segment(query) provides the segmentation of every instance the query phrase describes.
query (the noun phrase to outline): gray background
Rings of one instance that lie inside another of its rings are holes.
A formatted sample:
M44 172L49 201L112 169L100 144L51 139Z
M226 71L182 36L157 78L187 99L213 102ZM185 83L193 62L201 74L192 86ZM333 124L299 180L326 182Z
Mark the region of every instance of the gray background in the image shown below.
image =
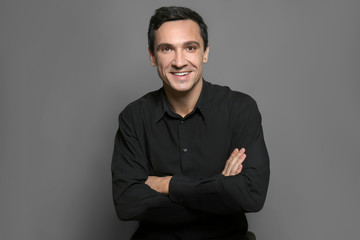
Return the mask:
M118 114L128 103L162 86L148 58L146 33L149 19L156 7L175 4L193 8L203 16L209 27L210 47L209 63L205 67L204 79L250 94L256 99L262 112L265 137L271 158L271 179L266 204L261 212L249 214L250 229L256 233L259 239L276 240L299 239L357 239L360 211L359 169L360 99L359 89L360 57L360 2L347 0L337 1L314 0L292 1L278 0L256 1L153 1L17 0L0 0L0 112L1 116L0 133L0 240L65 239L69 240L128 239L136 227L136 222L122 222L117 219L112 203L110 165Z

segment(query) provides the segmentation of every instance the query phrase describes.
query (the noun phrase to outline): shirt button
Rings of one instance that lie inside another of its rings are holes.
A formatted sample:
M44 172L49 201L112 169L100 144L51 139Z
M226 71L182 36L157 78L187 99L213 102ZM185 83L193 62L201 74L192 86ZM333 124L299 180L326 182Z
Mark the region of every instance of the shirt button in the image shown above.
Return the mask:
M181 119L180 123L184 123L183 119L182 121Z
M183 148L183 152L187 152L189 150L187 148Z

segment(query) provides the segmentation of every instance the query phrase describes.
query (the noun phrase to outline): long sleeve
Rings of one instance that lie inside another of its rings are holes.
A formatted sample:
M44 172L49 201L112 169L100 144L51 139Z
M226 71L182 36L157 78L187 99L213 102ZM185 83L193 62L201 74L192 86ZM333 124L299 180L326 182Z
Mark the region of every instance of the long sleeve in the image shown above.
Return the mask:
M244 110L238 118L232 139L232 149L245 147L247 156L243 164L243 168L241 173L235 176L224 177L221 173L205 178L199 178L182 175L174 175L170 183L169 196L174 202L179 203L187 207L209 213L220 214L233 214L236 212L252 212L259 211L263 206L266 196L270 173L269 166L269 156L265 145L261 123L261 116L259 112L255 101L251 97Z
M127 220L141 220L156 223L171 224L194 221L201 218L203 214L195 210L191 210L184 206L171 201L168 195L158 193L145 184L145 182L149 174L149 163L139 142L138 136L136 135L133 117L127 109L119 115L119 128L116 135L112 163L113 198L117 214L120 219Z

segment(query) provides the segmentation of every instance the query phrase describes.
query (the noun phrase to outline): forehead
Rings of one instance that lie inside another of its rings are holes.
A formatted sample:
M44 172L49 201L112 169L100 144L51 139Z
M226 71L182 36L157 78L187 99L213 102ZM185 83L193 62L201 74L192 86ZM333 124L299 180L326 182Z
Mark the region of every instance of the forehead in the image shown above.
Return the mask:
M169 21L162 24L159 29L155 30L155 45L163 43L167 43L177 45L175 44L180 44L185 42L194 41L199 42L203 46L203 41L200 32L200 27L195 21L191 20L178 20L174 21Z

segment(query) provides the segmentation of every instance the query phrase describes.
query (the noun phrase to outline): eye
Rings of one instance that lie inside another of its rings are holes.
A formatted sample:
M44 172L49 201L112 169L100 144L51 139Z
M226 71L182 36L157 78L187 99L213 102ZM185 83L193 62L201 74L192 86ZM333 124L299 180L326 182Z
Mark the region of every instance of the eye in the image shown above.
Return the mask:
M188 46L187 49L189 52L193 52L196 51L197 47L195 46Z
M162 48L161 49L162 52L167 52L171 51L171 48L167 47L164 47Z

